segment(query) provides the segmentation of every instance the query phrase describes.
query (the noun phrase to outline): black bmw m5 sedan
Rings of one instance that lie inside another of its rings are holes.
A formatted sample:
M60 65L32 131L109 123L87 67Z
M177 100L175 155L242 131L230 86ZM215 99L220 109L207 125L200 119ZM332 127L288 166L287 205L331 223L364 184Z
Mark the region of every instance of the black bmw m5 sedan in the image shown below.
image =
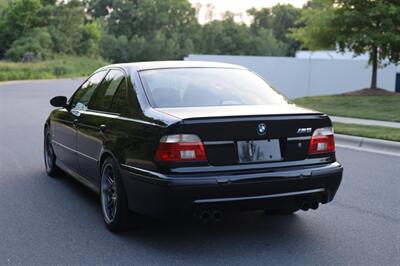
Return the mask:
M97 70L83 83L69 99L59 95L49 102L58 108L51 112L44 126L44 152L46 172L51 176L57 176L58 171L63 170L99 194L105 223L111 231L122 230L136 220L131 218L139 214L166 218L179 215L197 215L203 219L220 219L223 211L264 210L268 213L290 213L300 210L315 209L333 199L341 181L343 168L336 160L334 135L330 118L323 114L298 107L288 101L257 75L241 66L208 62L168 61L110 65Z

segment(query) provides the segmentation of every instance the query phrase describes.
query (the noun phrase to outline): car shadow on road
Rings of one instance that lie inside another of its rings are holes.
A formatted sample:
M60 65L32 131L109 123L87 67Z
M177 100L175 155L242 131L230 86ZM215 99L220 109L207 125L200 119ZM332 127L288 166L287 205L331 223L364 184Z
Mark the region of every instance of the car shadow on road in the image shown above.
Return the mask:
M235 244L258 241L265 242L266 239L282 238L295 232L297 236L303 231L302 224L301 215L296 214L286 215L266 215L261 211L255 211L251 212L231 213L225 215L222 221L205 223L192 219L188 219L169 221L165 221L153 219L147 219L145 224L141 224L136 228L121 236L121 238L139 240L155 248L172 249L182 247L187 248L210 244L215 245L219 243L225 246L229 243Z
M185 248L185 252L194 253L210 251L214 248L223 249L230 249L235 252L245 251L253 245L263 245L271 251L279 248L280 245L293 244L300 244L308 239L309 243L313 242L312 238L307 232L309 228L302 218L304 214L300 213L288 215L267 215L260 211L252 211L254 212L232 213L224 214L222 221L204 223L196 219L188 218L179 220L175 219L166 221L147 217L142 218L139 226L132 228L126 232L116 234L110 233L109 237L126 245L134 247L138 245L176 255L181 253L183 248ZM58 180L64 186L78 196L80 201L84 202L82 208L93 208L90 212L98 212L98 217L99 223L96 222L93 226L101 225L103 230L107 232L102 220L98 196L72 178L66 175L62 175Z

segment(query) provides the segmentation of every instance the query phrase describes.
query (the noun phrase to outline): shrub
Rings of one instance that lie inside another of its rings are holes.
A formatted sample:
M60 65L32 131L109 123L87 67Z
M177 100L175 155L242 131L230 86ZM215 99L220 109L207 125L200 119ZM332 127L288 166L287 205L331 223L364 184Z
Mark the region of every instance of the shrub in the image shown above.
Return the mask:
M47 29L43 28L36 28L29 34L25 36L21 37L14 41L11 48L6 51L5 57L13 61L32 61L37 60L48 59L51 55L52 42L51 37Z

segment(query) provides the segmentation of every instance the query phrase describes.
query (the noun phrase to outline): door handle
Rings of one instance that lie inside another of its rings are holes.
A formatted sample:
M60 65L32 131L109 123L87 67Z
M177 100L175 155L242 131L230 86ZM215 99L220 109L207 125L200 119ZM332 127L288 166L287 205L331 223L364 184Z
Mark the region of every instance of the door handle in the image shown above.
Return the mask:
M107 126L105 124L101 124L99 127L99 129L102 133L103 132L106 130Z

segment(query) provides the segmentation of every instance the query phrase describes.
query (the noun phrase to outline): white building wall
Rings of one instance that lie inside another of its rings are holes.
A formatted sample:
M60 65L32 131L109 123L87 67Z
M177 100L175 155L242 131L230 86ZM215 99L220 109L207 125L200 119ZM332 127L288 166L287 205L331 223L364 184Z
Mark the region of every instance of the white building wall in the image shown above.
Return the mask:
M295 98L307 96L337 94L357 90L370 86L371 68L366 60L362 60L308 59L285 57L238 56L208 55L190 55L184 60L199 61L208 61L229 63L241 65L254 71L260 75L276 88L289 98ZM396 66L391 65L378 71L378 86L391 91L395 91Z
M356 55L352 52L343 52L345 53L334 51L336 50L323 50L325 51L320 50L322 51L297 51L295 55L295 59L296 58L310 59L308 58L317 59L326 59L357 60L368 60L369 56L369 53L362 54L360 55Z

